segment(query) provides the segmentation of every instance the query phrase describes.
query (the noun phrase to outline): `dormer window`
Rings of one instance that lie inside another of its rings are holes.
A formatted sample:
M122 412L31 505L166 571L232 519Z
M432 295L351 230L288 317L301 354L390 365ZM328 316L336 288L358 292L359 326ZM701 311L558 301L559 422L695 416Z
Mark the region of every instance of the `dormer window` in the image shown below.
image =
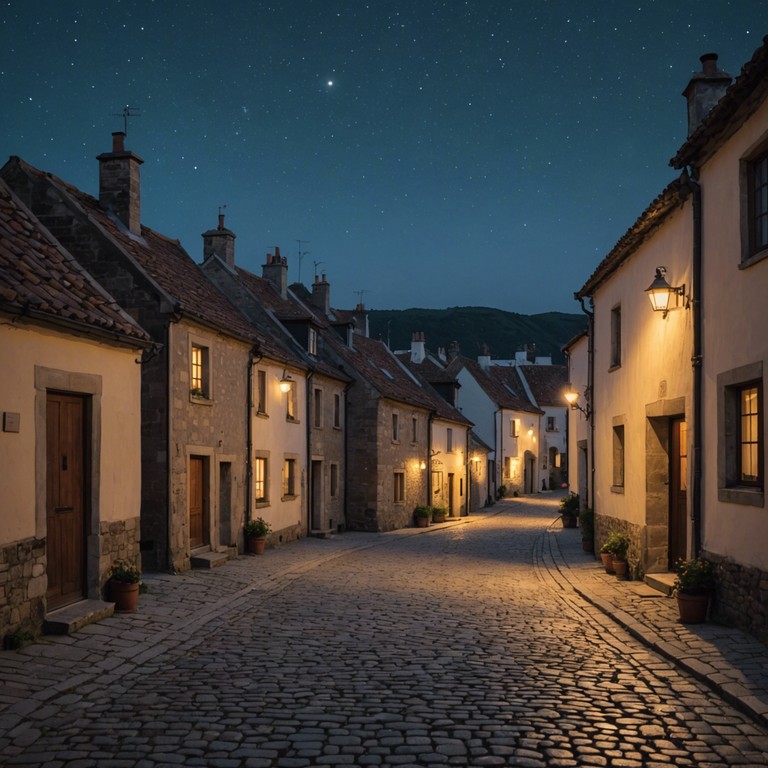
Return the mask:
M309 354L317 356L317 331L313 328L309 328L308 335L308 350Z

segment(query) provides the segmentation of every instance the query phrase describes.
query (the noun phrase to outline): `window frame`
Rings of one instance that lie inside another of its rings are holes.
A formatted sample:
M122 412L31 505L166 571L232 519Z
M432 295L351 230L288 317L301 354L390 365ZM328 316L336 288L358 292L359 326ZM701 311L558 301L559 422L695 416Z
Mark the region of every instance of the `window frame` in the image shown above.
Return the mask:
M334 400L333 425L334 429L341 429L341 394L335 392Z
M257 507L266 506L269 504L269 460L268 456L262 455L255 455L253 465L253 486L254 502ZM260 483L263 485L263 496L257 496L257 490ZM260 480L258 466L263 466L263 476Z
M626 451L625 450L625 425L623 421L618 421L614 420L612 427L612 479L611 492L623 494L625 490Z
M399 505L405 504L405 473L400 470L396 470L393 474L393 500L394 504Z
M313 427L320 430L323 426L323 390L319 387L315 387L313 393Z
M747 267L768 257L768 232L764 236L764 242L760 241L757 234L758 226L758 218L762 219L764 227L768 230L768 144L765 140L761 145L740 163L741 204L742 248L740 268ZM758 166L762 166L762 175L759 193L756 187ZM758 196L762 198L761 210L757 210L759 203Z
M392 412L392 443L399 443L399 414L396 412Z
M256 390L256 413L263 416L267 415L267 371L263 369L257 369L255 380Z
M189 382L190 386L189 393L190 399L195 402L204 402L212 400L212 383L210 346L197 339L189 338Z
M610 361L609 370L613 370L621 367L622 355L622 328L621 305L617 304L611 308L610 319Z
M293 456L285 456L283 460L282 485L282 499L284 500L296 498L298 494L296 492L296 483L297 477L296 473L297 465L297 459Z

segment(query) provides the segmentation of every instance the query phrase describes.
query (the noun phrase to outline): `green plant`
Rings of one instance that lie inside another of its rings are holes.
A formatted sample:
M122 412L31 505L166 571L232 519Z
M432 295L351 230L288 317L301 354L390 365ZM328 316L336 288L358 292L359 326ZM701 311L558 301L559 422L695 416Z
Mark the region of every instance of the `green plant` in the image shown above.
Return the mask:
M688 560L680 557L676 562L675 567L677 575L674 584L674 591L690 594L703 593L715 589L717 572L715 564L704 558L695 558Z
M496 495L496 499L499 500L505 497L507 492L507 489L505 485L501 485L497 490Z
M612 554L615 560L622 561L626 560L630 542L626 535L616 532L611 532L603 546L601 552Z
M109 571L106 580L124 583L139 583L141 579L141 573L139 568L133 564L123 560L116 560Z
M417 505L414 510L414 515L416 518L429 519L432 515L432 507L427 505Z
M594 536L594 511L590 508L585 508L579 511L579 524L581 531L582 538L591 540Z
M432 517L447 517L448 511L446 507L438 506L436 507L432 507Z
M571 493L560 500L560 511L561 515L569 517L576 517L579 512L579 506L580 502L578 494Z
M271 530L270 524L261 517L258 517L245 523L243 527L245 538L260 538L266 536Z

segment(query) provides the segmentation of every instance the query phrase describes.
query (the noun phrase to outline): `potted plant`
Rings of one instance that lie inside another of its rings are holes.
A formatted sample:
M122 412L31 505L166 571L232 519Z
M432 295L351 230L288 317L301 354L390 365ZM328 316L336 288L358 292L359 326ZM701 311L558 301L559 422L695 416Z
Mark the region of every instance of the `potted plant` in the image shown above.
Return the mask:
M607 544L612 557L612 568L614 573L620 577L626 576L628 571L627 554L630 542L627 536L623 534L614 532L610 534Z
M706 620L710 599L716 585L716 567L711 561L699 557L688 560L681 558L675 563L676 575L673 591L676 597L681 622L688 624L701 623Z
M561 499L560 504L560 511L562 522L564 528L576 528L580 503L578 494L571 493Z
M585 508L579 511L579 526L581 530L582 545L584 552L594 552L594 511L590 508Z
M266 544L266 536L271 530L271 525L260 516L246 522L243 527L247 548L250 553L259 555L263 554Z
M414 516L417 527L428 527L432 512L432 508L427 505L417 505L414 510Z
M447 508L440 506L438 507L432 507L432 522L437 523L444 523L447 518Z
M133 612L137 610L141 574L139 568L130 562L122 560L115 560L107 575L107 581L109 588L110 599L115 603L115 610L122 612Z

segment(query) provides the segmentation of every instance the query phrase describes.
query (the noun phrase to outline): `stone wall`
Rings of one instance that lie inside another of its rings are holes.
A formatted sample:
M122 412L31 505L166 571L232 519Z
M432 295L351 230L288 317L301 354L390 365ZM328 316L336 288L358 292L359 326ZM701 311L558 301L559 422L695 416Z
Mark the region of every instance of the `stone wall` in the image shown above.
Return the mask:
M705 553L705 557L718 564L718 584L712 607L712 618L717 622L736 627L750 633L762 642L768 644L768 572L738 564L731 560Z
M115 561L120 560L136 565L140 564L140 517L130 518L131 519L109 522L101 521L99 525L100 548L99 567L99 582L102 588L106 582L109 570Z
M45 539L28 538L0 548L0 625L3 643L7 642L16 632L27 631L38 635L45 613L45 598L47 587Z
M627 558L629 565L629 577L641 581L644 577L644 569L643 564L644 560L642 527L624 520L603 515L595 514L595 550L596 556L612 531L626 535L630 542Z

